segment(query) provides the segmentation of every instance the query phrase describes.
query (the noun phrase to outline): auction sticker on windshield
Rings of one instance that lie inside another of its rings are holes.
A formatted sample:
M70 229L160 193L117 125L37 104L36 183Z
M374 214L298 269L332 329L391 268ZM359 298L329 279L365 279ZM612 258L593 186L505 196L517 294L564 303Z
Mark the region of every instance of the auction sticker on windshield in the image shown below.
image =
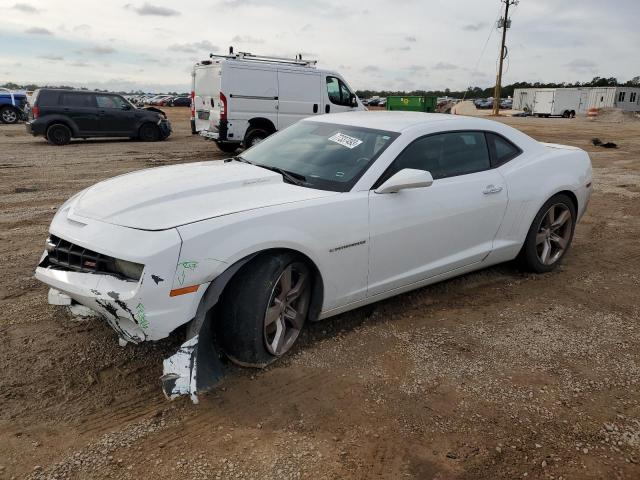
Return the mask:
M363 141L357 138L349 136L345 134L339 132L328 138L328 140L332 141L350 149L352 149L363 143Z

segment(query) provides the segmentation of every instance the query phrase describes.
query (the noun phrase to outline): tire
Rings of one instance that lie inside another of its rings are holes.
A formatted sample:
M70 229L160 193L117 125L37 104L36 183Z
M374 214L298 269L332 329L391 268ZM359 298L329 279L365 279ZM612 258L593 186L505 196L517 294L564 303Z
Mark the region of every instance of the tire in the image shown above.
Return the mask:
M242 268L225 289L220 307L217 325L218 336L223 351L233 362L243 366L262 368L276 360L290 350L295 343L307 318L311 294L311 270L299 257L288 253L260 256Z
M569 110L565 110L562 115L563 118L570 118L570 112Z
M239 148L239 144L235 143L225 142L216 142L217 147L223 152L228 153L233 153Z
M250 128L247 132L245 136L244 143L244 147L248 149L255 145L256 145L268 137L269 133L265 130L260 128Z
M62 124L54 124L49 126L46 133L46 137L49 143L60 146L69 144L71 140L72 134L71 130L66 125Z
M20 120L20 116L19 112L15 109L8 106L4 106L0 111L0 118L3 123L10 124L15 124Z
M146 123L141 126L139 130L138 137L141 141L150 142L160 141L161 135L160 130L158 126L152 123Z
M567 195L557 194L548 200L538 212L529 230L520 254L520 261L526 269L538 273L545 273L554 270L560 263L569 249L573 238L576 220L576 207L571 199Z

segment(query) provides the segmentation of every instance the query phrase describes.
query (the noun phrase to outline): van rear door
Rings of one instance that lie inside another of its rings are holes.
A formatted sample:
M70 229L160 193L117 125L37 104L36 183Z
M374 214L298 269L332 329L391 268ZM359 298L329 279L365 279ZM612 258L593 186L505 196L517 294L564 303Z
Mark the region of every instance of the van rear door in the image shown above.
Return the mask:
M280 69L278 72L279 94L278 119L277 129L282 129L306 117L319 114L322 103L321 76L320 72L304 72Z
M193 103L195 131L199 132L208 128L210 123L211 112L218 100L220 91L220 65L215 63L207 65L195 65L193 75Z

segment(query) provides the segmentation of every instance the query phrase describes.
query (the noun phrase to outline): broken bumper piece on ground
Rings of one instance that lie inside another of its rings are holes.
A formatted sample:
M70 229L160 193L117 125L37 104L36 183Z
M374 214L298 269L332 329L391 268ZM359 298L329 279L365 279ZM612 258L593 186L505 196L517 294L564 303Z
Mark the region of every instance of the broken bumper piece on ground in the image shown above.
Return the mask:
M198 394L211 390L224 375L224 367L214 346L211 330L210 322L205 322L199 333L182 344L176 353L163 361L163 374L160 378L164 395L171 401L183 395L189 395L194 404L198 404Z

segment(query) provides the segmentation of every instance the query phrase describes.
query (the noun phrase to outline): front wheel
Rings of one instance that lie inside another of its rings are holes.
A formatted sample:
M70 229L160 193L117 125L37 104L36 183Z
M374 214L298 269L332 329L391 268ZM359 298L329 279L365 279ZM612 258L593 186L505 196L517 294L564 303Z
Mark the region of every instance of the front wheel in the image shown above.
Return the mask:
M260 257L245 266L228 285L223 296L217 328L223 349L229 358L236 363L243 366L264 367L288 352L296 342L307 317L311 294L311 272L308 266L296 256L286 253Z
M161 135L160 130L158 126L152 123L145 123L140 127L138 136L140 140L147 142L154 142L160 140Z
M538 212L528 232L521 254L521 258L526 268L537 273L543 273L551 271L556 268L570 247L574 232L576 217L576 208L571 199L563 194L558 194L549 199Z

